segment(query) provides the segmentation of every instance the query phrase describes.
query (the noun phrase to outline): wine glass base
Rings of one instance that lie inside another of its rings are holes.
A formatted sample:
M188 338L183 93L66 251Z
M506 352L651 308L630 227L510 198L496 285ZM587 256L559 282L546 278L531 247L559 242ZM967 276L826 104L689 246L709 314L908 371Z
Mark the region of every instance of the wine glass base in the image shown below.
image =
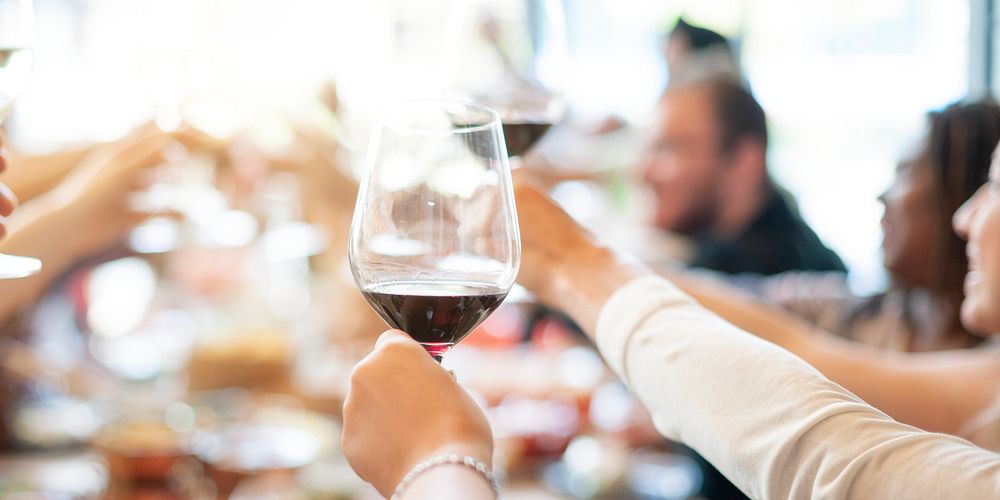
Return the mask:
M446 352L449 351L454 344L444 343L421 343L422 346L439 364L443 362L443 358Z
M0 279L14 279L27 277L36 274L41 270L42 264L40 260L34 258L3 254L0 254Z

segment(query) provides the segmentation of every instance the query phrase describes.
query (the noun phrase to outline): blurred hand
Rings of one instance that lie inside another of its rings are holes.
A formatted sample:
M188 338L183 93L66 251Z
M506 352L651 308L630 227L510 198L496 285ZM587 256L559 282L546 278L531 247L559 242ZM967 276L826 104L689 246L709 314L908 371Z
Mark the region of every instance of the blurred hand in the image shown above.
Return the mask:
M231 146L232 138L222 138L211 135L189 125L182 123L180 127L171 135L190 152L195 153L203 153L215 155L223 154Z
M279 171L288 171L298 176L305 201L322 203L325 207L352 213L358 190L358 183L338 164L337 153L338 144L332 140L315 133L298 130L291 145L280 154L268 156L267 160L272 168Z
M515 181L515 196L521 235L522 254L518 282L529 289L544 301L548 302L553 298L554 278L558 277L558 272L572 256L586 259L589 255L597 253L598 247L593 236L581 226L550 198L537 189L531 182L531 177L526 180L519 172Z
M17 204L16 198L11 190L0 182L0 240L7 234L4 225L4 217L10 216ZM0 131L0 175L7 169L9 158L5 146L6 138L2 131Z
M534 293L539 300L565 312L590 335L594 333L599 312L608 297L620 286L647 271L635 262L625 259L597 241L596 237L579 225L557 204L523 179L515 179L515 194L521 238L522 254L517 281Z
M343 450L350 464L359 475L388 497L400 481L414 466L433 456L451 453L471 456L486 464L492 464L493 440L491 430L483 412L453 378L431 358L421 346L399 331L387 331L380 337L373 351L355 367L344 409Z
M81 254L93 252L112 244L133 227L147 218L152 214L134 211L130 206L132 194L148 186L153 180L149 169L164 162L163 150L174 141L173 135L158 130L151 126L145 126L119 141L100 147L86 157L83 161L53 192L75 220L81 233L71 237Z

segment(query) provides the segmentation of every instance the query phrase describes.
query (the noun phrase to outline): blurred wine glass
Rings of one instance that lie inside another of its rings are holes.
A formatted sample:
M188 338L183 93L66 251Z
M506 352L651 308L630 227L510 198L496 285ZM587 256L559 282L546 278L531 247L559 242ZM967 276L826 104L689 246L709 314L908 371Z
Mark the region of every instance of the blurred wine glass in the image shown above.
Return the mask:
M14 102L28 82L32 65L33 13L31 0L0 0L0 123L4 120L10 112ZM41 269L41 261L33 258L0 254L0 279L10 279L26 277L36 273Z
M176 142L166 153L167 163L158 169L157 181L139 201L144 209L154 212L175 212L185 216L180 221L169 218L154 218L133 232L131 242L133 249L141 253L162 253L189 244L201 247L240 246L257 233L256 225L250 232L244 230L253 217L244 211L233 209L232 193L225 192L220 179L220 165L224 163L227 145L256 119L257 107L249 97L248 85L235 66L229 45L231 38L227 27L211 22L222 17L219 5L191 0L153 0L149 2L150 13L139 51L139 64L157 126L164 131L177 132L188 139Z
M564 116L566 106L561 94L566 74L567 54L564 10L560 0L473 0L464 2L453 11L449 24L447 68L447 80L452 92L496 110L500 115L508 153L514 158L526 154L548 130Z

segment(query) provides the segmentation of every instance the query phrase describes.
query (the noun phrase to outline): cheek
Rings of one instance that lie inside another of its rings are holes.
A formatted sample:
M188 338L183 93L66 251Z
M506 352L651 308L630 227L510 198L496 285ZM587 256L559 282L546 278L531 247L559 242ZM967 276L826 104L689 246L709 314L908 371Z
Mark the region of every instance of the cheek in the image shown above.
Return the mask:
M994 203L985 203L978 207L978 212L971 223L970 232L970 240L978 254L977 258L980 281L971 289L963 308L963 320L969 319L971 328L976 328L985 333L1000 333L1000 203L990 199Z
M676 176L676 169L672 161L661 157L649 161L644 171L644 181L658 190L668 187Z
M981 253L978 260L981 279L980 288L982 293L977 293L981 308L990 311L994 321L993 331L1000 332L1000 255L996 251L995 244L992 248L984 245L981 249ZM990 243L1000 243L1000 241L994 241ZM1000 240L999 236L993 240Z
M995 334L1000 333L1000 303L1000 298L995 289L991 290L987 287L981 286L966 297L961 307L961 318L963 325L971 331L982 334Z
M933 205L927 198L920 198L912 196L900 204L899 211L894 211L892 221L904 245L916 249L926 249L938 235L934 234L936 225L936 216L932 209Z

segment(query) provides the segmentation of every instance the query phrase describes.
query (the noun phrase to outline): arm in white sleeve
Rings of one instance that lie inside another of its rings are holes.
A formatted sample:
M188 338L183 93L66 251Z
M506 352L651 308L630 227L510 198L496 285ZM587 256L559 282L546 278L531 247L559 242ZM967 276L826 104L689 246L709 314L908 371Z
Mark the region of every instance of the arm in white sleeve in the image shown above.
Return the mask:
M662 278L638 278L618 290L602 308L597 324L596 341L606 360L648 407L661 434L692 446L751 497L761 499L822 498L1000 498L1000 456L955 437L929 433L896 422L829 380L803 361L779 347L744 332L716 317Z

